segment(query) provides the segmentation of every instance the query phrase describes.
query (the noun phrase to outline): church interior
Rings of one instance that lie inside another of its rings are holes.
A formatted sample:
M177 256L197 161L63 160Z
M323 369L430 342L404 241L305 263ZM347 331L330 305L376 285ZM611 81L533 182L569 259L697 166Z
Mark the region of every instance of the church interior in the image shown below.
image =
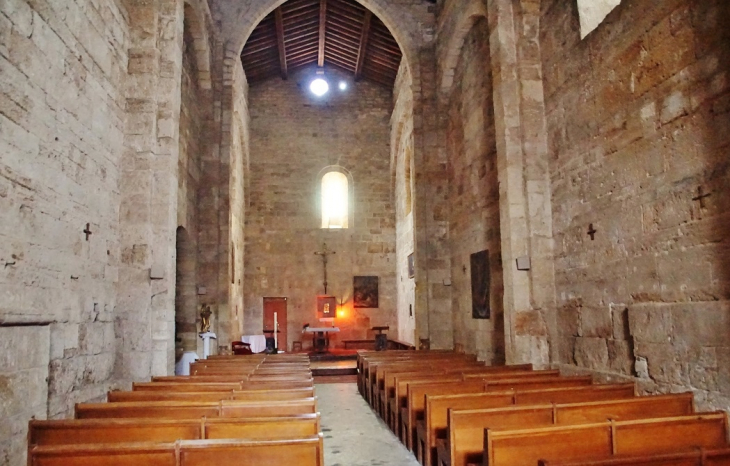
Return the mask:
M459 367L464 378L474 363L494 371L527 367L568 384L630 384L638 398L690 393L693 410L727 426L730 396L730 3L722 0L2 0L0 6L0 461L8 465L30 464L29 421L78 419L81 405L95 406L147 383L168 383L175 374L219 376L233 365L232 343L258 347L242 369L250 380L292 381L292 390L312 390L309 355L339 355L357 365L357 390L321 384L322 415L339 416L326 399L348 396L379 415L394 443L384 464L433 466L441 459L434 441L407 434L414 425L377 392L388 356L411 368ZM358 453L339 463L329 448L324 463L359 466ZM730 449L724 461L640 464L730 464ZM496 455L483 464L520 464ZM180 366L193 353L195 373ZM41 453L32 464L88 464L45 461Z

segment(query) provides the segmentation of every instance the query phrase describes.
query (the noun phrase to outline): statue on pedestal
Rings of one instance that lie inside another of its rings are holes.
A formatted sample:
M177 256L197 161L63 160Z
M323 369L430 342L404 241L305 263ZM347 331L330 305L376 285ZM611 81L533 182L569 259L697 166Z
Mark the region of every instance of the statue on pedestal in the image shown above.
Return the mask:
M210 309L210 305L204 305L200 314L201 318L201 333L206 333L210 332L210 317L212 313Z

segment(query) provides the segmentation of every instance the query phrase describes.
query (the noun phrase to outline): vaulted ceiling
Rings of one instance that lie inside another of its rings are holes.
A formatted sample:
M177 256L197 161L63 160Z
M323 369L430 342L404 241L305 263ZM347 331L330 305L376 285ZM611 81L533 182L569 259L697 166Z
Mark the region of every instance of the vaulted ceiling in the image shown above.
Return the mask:
M289 74L303 67L315 64L320 67L331 66L353 74L356 80L364 78L388 87L393 87L402 56L399 46L386 26L372 13L354 0L289 0L271 13L257 26L249 38L241 54L242 63L249 82L253 83L277 76L287 80Z

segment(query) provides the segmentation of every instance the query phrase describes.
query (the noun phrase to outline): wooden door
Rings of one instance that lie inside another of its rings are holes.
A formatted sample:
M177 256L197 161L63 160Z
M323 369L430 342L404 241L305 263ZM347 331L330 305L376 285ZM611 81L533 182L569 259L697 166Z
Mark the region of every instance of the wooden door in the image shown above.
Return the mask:
M266 331L273 331L274 327L274 313L277 313L277 318L279 326L278 342L279 350L288 351L287 328L287 297L264 297L263 302L264 315L263 322L263 329L266 336L273 336L273 333L266 333Z

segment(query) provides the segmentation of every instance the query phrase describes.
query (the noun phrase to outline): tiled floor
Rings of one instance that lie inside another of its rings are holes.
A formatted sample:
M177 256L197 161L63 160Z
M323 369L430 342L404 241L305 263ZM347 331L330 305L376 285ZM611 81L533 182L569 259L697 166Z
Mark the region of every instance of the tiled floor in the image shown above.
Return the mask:
M318 406L322 416L322 430L324 434L325 458L325 466L420 466L415 458L370 408L358 392L356 383L330 384L316 385L316 393L318 397Z

